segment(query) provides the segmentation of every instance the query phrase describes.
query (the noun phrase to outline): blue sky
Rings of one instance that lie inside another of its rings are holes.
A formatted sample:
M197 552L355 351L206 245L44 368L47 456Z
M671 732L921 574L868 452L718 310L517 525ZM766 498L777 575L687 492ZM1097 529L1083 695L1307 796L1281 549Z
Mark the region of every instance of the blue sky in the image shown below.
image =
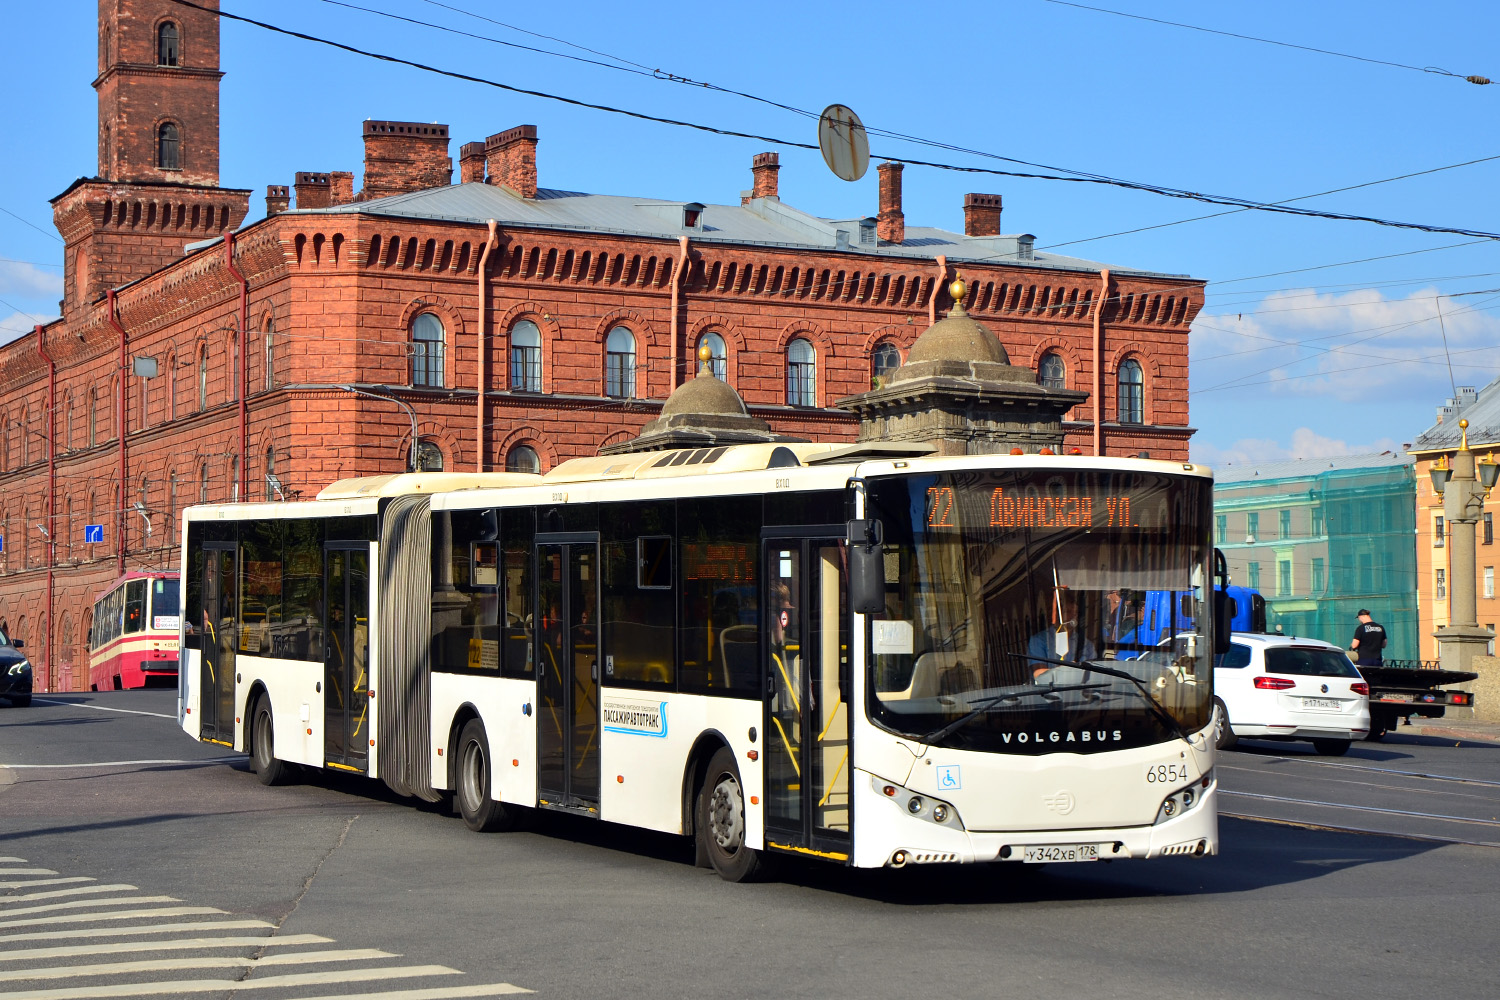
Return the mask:
M464 15L473 12L649 67L806 109L848 103L869 126L1025 160L1194 190L1276 201L1499 155L1500 87L1228 38L1032 0L935 5L874 3L574 3L555 7L454 0L351 0L355 3L525 45L600 57ZM1004 228L1087 259L1208 278L1208 305L1192 331L1194 456L1217 464L1400 447L1429 425L1452 383L1484 385L1500 374L1500 244L1457 236L1247 212L1100 240L1104 235L1207 215L1222 209L1115 188L956 173L909 166L904 179L907 222L961 229L965 191L1003 194ZM813 152L653 124L421 73L228 22L223 27L221 182L251 189L258 216L265 184L290 183L296 170L360 169L363 118L446 122L457 145L523 122L540 127L540 182L546 187L731 203L749 183L749 158L766 147L780 149L782 198L817 215L847 217L875 212L875 171L853 184L836 180ZM46 201L95 167L96 3L6 4L0 120L10 153L0 166L0 210L0 224L0 340L57 311L62 257ZM811 120L765 103L391 21L322 0L224 0L225 10L517 86L794 141L816 141ZM1500 5L1449 1L1201 4L1174 0L1096 0L1102 7L1396 62L1500 78ZM1316 208L1500 233L1500 160L1302 201ZM879 138L875 152L985 167L995 160Z

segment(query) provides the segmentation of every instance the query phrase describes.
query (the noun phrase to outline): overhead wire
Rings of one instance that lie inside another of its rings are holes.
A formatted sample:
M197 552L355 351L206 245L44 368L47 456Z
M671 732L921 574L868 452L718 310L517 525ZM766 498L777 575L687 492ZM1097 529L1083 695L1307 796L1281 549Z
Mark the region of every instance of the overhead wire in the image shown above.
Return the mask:
M188 0L171 0L175 4L225 19L245 23L262 29L358 55L472 83L583 108L723 136L752 139L793 148L816 150L815 144L666 117L522 87L374 51L205 6ZM909 164L954 172L1103 185L1151 193L1166 197L1247 208L1258 211L1337 221L1353 221L1395 228L1470 236L1482 239L1500 240L1500 233L1346 213L1337 213L1256 201L1110 177L1073 172L1068 176L954 164L904 157L888 157ZM1022 164L1027 162L999 156L994 158Z
M21 216L7 209L0 207L0 212L13 218L32 229L59 242L64 242L55 232L50 232L38 226Z
M1466 75L1435 66L1420 66L1317 47L1308 45L1201 26L1075 2L1075 0L1041 0L1046 3L1088 11L1242 40L1287 48L1371 64L1454 78L1477 85L1490 85L1493 81L1486 77L1475 74Z

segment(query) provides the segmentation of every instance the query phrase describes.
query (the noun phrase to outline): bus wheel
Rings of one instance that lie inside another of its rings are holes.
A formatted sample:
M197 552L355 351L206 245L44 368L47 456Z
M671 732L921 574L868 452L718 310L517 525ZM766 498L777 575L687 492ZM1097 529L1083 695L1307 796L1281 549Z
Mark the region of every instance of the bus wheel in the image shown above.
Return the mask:
M257 698L252 718L252 738L251 755L252 767L261 783L268 786L281 783L285 780L288 769L286 764L274 756L274 733L272 709L269 697L263 694Z
M723 879L732 882L754 881L762 874L763 862L760 852L745 847L746 826L744 796L734 755L728 748L721 748L712 757L704 783L699 792L696 832L701 852L706 854L712 866Z
M458 742L456 792L460 812L466 825L477 833L508 829L515 824L515 812L492 797L492 773L487 736L482 721L472 718L463 728Z

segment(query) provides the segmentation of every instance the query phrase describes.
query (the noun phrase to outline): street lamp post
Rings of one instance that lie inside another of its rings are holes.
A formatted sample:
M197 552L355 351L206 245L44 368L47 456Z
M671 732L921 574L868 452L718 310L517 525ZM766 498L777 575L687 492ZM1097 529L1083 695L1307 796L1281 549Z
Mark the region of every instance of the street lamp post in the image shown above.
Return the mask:
M1485 497L1494 485L1500 468L1491 459L1477 464L1467 442L1467 419L1458 422L1462 430L1461 443L1450 469L1438 465L1431 470L1433 486L1443 495L1443 511L1448 527L1450 623L1433 632L1438 644L1440 667L1451 670L1469 670L1474 657L1485 653L1494 634L1489 630L1479 627L1477 620L1476 569L1476 528L1483 511Z

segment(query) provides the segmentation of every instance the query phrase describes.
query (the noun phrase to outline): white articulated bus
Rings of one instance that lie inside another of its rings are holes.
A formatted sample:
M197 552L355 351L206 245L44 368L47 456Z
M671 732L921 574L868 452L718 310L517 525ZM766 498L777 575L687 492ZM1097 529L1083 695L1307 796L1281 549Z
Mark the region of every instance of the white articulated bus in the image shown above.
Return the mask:
M1129 644L1149 591L1181 591L1194 603L1212 587L1211 478L1204 467L1159 461L1035 455L928 457L816 444L757 444L570 460L546 475L415 473L335 483L314 501L194 507L185 514L180 722L189 735L247 752L263 782L280 781L293 764L358 772L433 802L451 794L472 829L504 829L528 809L553 809L696 838L699 860L732 881L754 877L769 853L802 854L862 868L924 863L1079 861L1217 852L1211 629L1167 627L1149 649Z

